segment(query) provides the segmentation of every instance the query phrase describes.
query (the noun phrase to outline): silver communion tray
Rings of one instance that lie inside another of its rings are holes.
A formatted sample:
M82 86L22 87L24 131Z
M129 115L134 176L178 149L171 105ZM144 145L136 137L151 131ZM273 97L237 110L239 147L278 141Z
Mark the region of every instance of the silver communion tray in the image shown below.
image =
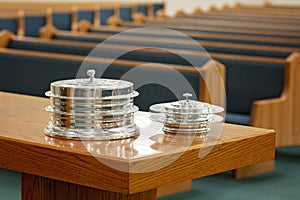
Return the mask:
M150 118L152 121L159 122L164 124L163 131L168 134L198 134L205 135L209 132L211 124L223 121L223 117L217 114L222 112L225 110L221 107L197 101L191 100L189 98L193 96L189 93L182 94L187 99L174 102L157 104L150 106Z
M133 104L135 96L138 96L138 92L134 91L134 85L130 82L121 80L105 79L100 79L94 78L95 72L94 70L88 70L87 74L90 77L86 79L75 79L58 81L51 83L50 90L44 94L50 98L50 105L45 108L51 115L50 120L45 130L45 134L52 137L57 137L71 139L94 140L103 140L120 139L132 137L139 135L139 130L134 121L134 113L138 111L138 107Z

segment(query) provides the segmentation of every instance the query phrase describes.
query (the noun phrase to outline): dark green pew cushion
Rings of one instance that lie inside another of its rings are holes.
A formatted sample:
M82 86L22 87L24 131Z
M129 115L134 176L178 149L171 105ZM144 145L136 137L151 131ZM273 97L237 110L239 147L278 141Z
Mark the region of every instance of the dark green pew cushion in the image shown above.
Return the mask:
M85 11L81 10L78 10L78 21L85 20L86 20L93 24L94 22L94 11L90 10L92 11L83 10Z
M241 114L250 115L251 110L253 101L278 97L281 95L283 89L284 81L285 64L270 63L264 62L245 61L225 59L220 59L218 60L226 66L226 84L227 106L227 111L231 113L237 113Z
M148 16L148 10L147 6L143 6L139 5L141 6L137 6L137 12L143 13L145 16Z
M22 56L0 54L0 62L3 67L2 73L0 75L0 90L3 91L39 96L44 96L45 91L49 90L50 83L57 80L61 80L75 78L81 64L81 61L74 61L57 59L40 57ZM148 111L149 106L155 103L170 101L175 101L177 96L172 93L168 88L172 88L177 91L176 94L181 94L187 92L195 93L194 98L196 98L199 93L199 83L200 75L197 73L187 72L183 72L181 77L184 77L185 84L179 84L179 88L174 82L174 71L154 68L146 68L138 67L134 73L128 70L135 69L134 67L127 67L123 65L113 63L103 72L102 77L107 78L123 79L131 81L135 84L140 95L136 100L136 104L142 111ZM88 69L92 68L96 69L104 69L105 63L86 62L84 66ZM166 88L163 84L157 84L161 82L165 84L166 80L169 84ZM177 77L175 82L178 82Z
M39 29L44 26L45 26L46 22L46 17L44 16L25 16L25 36L28 36L39 37Z
M124 21L131 21L132 19L132 10L131 8L121 7L120 10L120 18Z
M294 47L299 48L300 46L300 42L294 43L289 43L278 41L268 41L248 40L233 38L234 39L228 38L222 38L222 36L213 38L206 36L192 36L190 37L196 40L201 40L210 41L223 42L240 43L251 44L264 45L275 46L290 47ZM171 28L174 30L186 32L188 31L199 32L203 32L193 29L173 28ZM126 25L126 27L131 28L137 28L137 25ZM150 27L155 27L154 23L153 25L150 25ZM213 32L214 34L216 33L214 32ZM140 25L139 27L141 27ZM178 27L180 27L179 25Z
M114 12L114 10L112 9L101 9L99 10L100 14L100 21L101 25L106 25L107 23L107 19L112 16L113 16Z
M18 49L29 50L44 52L62 53L66 54L81 55L88 55L92 48L88 47L79 46L59 45L51 43L44 44L44 43L33 42L24 40L22 41L17 40L13 40L8 44L8 48Z
M250 124L250 115L241 114L235 113L226 112L225 122L228 123L230 123L242 125L246 125L246 126Z
M7 30L16 34L17 34L17 28L18 24L17 19L13 18L0 18L0 31L5 29L6 30Z
M154 14L153 12L154 16L155 16L155 13L159 10L164 9L164 5L162 4L154 4L153 9Z
M235 59L231 59L219 58L218 60L226 66L226 73L227 109L229 112L250 115L250 113L253 101L257 100L277 97L281 94L284 82L284 72L285 68L284 64L265 63L252 61L247 61ZM161 53L152 53L140 51L132 51L119 57L120 59L124 59L148 62L168 63L186 65L192 65L188 61L181 57L169 52ZM61 46L57 47L53 46L38 46L30 49L41 50L46 49L55 52L81 53L83 52L88 53L90 49L84 49L81 47L77 49L73 47ZM104 49L96 49L89 56L99 57L116 58L121 50L116 50L112 51ZM208 60L207 56L200 59L201 63L198 65L201 66ZM31 44L24 44L21 46L29 48ZM17 45L13 46L13 42L9 45L17 48Z
M58 13L54 12L53 15L53 23L54 27L55 27L60 30L71 30L71 20L72 16L71 12L62 13Z

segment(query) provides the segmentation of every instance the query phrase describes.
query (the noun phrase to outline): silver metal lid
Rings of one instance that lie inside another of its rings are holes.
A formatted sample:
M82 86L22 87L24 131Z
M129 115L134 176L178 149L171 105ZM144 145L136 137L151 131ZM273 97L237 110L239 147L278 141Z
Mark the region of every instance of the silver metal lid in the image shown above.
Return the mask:
M216 114L223 112L224 108L214 105L197 101L191 100L189 99L193 96L189 93L182 94L186 99L174 102L157 104L150 106L150 120L157 122L164 123L164 129L165 133L197 133L206 134L210 129L210 124L220 122L223 120L223 117Z
M50 87L50 91L46 92L46 96L55 98L64 99L86 99L84 100L93 99L109 99L130 98L138 96L138 92L134 91L133 87L133 83L127 81L121 80L105 79L101 79L95 78L95 70L88 70L86 74L90 77L86 79L78 79L64 80L53 82Z
M193 100L190 100L190 97L192 97L192 94L188 93L183 94L183 96L187 99L174 102L157 104L153 105L150 107L150 111L156 113L177 114L198 114L196 115L203 114L212 114L219 113L224 111L224 108L206 103L201 102Z

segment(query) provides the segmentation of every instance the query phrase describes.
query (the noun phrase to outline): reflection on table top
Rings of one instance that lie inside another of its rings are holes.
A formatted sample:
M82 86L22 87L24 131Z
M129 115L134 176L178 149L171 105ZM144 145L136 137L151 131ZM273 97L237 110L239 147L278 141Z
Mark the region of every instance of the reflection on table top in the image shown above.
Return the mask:
M271 130L227 124L216 124L208 135L204 137L197 137L186 135L167 135L162 132L162 124L151 122L146 112L138 112L135 117L135 122L141 128L139 137L112 141L81 141L52 138L45 136L43 130L51 117L44 109L49 103L49 99L8 93L0 92L0 167L63 181L121 193L131 194L155 188L164 185L213 174L269 160L274 159L275 139L275 133Z
M182 151L188 148L200 148L203 143L207 146L213 145L238 138L255 136L262 130L244 127L241 131L239 126L226 124L218 124L214 126L208 135L204 137L191 135L167 135L162 132L162 124L153 122L149 118L149 113L145 112L138 112L135 116L135 121L140 130L140 136L137 138L131 138L119 140L101 141L82 141L53 138L44 135L43 130L50 119L49 115L44 109L49 103L49 99L1 92L0 95L1 119L0 124L1 128L0 137L6 137L9 139L19 140L32 143L33 145L42 146L49 148L55 148L62 151L74 151L80 153L91 153L95 155L113 157L123 159L133 159L158 154Z

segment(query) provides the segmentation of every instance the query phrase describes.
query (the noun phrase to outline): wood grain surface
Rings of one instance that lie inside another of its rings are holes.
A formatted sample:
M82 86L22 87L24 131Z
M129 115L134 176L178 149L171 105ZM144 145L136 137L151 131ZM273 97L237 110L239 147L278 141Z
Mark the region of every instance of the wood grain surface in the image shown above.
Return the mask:
M226 124L221 130L219 125L213 126L209 135L205 137L193 137L185 135L170 136L162 134L160 124L151 124L148 117L148 113L139 112L134 119L141 130L141 137L123 140L107 141L79 141L51 138L44 135L43 130L49 120L49 114L44 111L44 107L49 104L48 99L7 93L0 93L0 106L2 111L0 115L0 167L51 179L118 193L131 194L148 191L161 186L180 182L258 163L274 159L275 133L271 130ZM199 159L199 151L211 149L205 157Z

